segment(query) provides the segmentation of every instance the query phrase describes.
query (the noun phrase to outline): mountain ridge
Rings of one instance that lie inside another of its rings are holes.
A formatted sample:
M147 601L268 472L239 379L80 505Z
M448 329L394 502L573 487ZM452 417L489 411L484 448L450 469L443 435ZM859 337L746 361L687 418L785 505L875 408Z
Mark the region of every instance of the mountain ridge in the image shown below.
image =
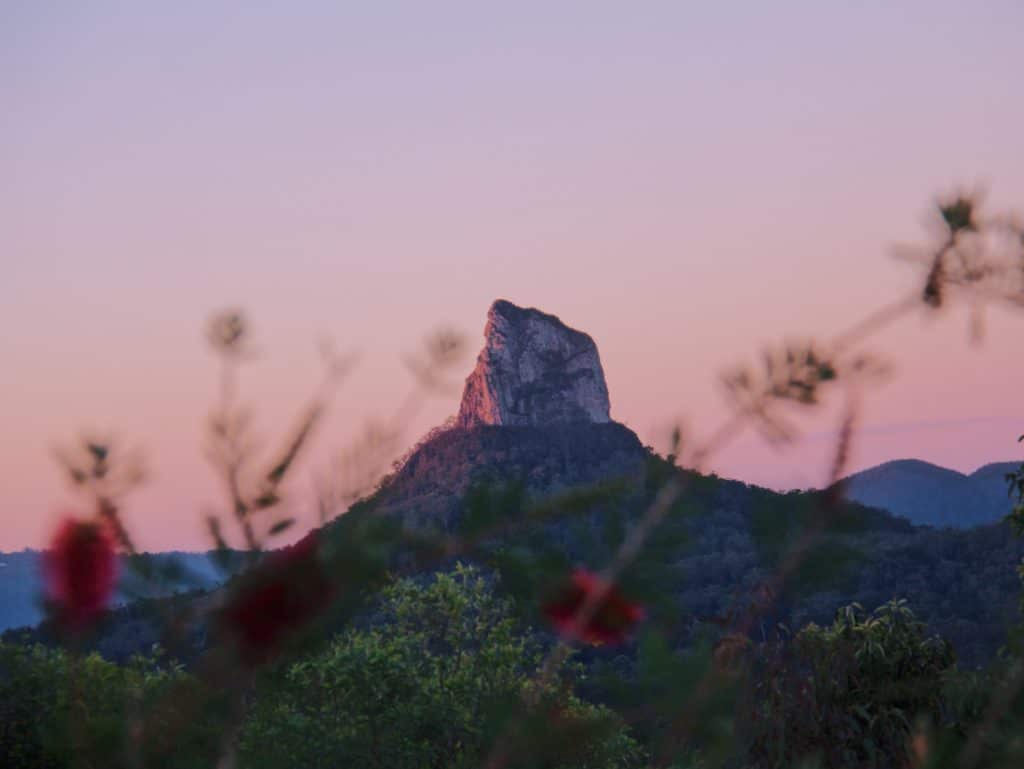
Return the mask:
M1005 476L1020 467L1020 461L990 462L968 474L920 459L902 458L885 462L852 474L843 480L847 497L862 504L887 510L918 525L964 529L997 522L1010 512L1012 503L1008 494Z

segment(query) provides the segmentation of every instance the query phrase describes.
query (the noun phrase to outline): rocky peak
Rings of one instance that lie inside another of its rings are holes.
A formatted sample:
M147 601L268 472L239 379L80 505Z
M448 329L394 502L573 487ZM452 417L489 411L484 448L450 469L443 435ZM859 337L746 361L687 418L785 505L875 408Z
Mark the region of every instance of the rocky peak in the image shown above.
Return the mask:
M457 423L465 428L480 425L533 426L573 423L606 423L610 421L608 392L596 345L589 335L566 326L559 318L532 308L522 308L504 300L497 300L490 308L484 333L485 343L473 371L467 378Z

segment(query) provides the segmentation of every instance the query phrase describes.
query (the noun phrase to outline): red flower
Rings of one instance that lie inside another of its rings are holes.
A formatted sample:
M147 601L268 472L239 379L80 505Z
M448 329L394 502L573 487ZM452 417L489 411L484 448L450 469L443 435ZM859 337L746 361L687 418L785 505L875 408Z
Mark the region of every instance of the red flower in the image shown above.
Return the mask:
M287 636L317 617L329 604L333 595L333 585L318 556L318 541L312 533L296 544L268 555L265 560L241 578L220 614L220 620L236 644L239 655L246 664L254 665L267 660L278 652Z
M644 608L627 600L614 584L609 584L587 570L577 569L572 573L570 581L558 598L543 607L544 613L560 634L569 639L578 640L597 645L622 643L633 628L645 615ZM587 602L597 600L590 615L581 624L577 619L577 615Z
M80 629L92 623L105 609L115 588L118 568L115 544L106 527L98 523L67 518L59 528L42 560L48 595L59 621L73 629Z

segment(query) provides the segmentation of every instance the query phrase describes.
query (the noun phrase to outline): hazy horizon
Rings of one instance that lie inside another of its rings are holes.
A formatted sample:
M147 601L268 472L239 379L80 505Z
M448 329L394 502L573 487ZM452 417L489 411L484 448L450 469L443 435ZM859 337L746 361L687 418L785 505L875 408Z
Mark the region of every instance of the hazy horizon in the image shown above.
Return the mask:
M467 356L452 379L462 382L480 346L486 309L497 296L552 313L595 338L607 376L613 416L660 450L677 420L695 437L709 434L728 412L716 384L723 369L757 360L762 346L793 338L826 339L921 284L920 270L891 258L893 244L928 244L933 201L963 184L983 189L986 210L1024 209L1024 103L1019 99L1024 5L996 0L973 6L947 1L837 9L814 3L651 4L626 15L615 4L480 6L273 4L240 12L188 2L160 8L12 5L0 12L0 93L8 112L0 129L1 259L0 416L6 432L0 447L0 551L43 546L70 497L50 450L85 430L107 431L145 450L153 478L125 501L125 515L144 550L209 547L201 513L224 507L216 480L201 456L202 428L217 391L217 367L202 334L209 313L230 305L246 309L260 357L243 370L242 393L257 410L258 433L273 441L283 434L320 378L320 337L362 353L291 488L303 526L311 526L310 476L369 419L393 414L412 386L401 359L437 327L457 328L467 338ZM990 311L982 345L970 344L967 310L956 306L930 318L903 321L867 347L897 364L895 379L868 393L850 471L909 456L963 471L1020 456L1021 316ZM805 420L808 441L780 455L748 435L712 459L710 470L775 488L816 487L827 477L834 408ZM459 394L427 400L401 436L406 446L456 410Z

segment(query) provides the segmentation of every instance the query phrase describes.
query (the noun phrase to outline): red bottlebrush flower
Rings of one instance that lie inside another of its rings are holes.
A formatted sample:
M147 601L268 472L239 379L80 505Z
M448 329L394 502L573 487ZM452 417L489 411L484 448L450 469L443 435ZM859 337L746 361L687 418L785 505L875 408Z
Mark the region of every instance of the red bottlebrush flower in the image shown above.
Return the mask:
M99 523L67 518L59 527L43 560L43 565L48 597L60 622L73 629L81 629L90 624L105 610L116 586L118 566L115 544L107 528Z
M627 600L615 585L606 583L596 575L584 569L577 569L572 574L569 583L557 598L543 607L544 614L563 637L598 645L604 644L611 645L622 643L633 628L645 615L644 608ZM589 618L577 623L576 615L588 600L598 601Z
M248 665L256 665L274 656L281 648L287 636L314 619L326 609L334 594L333 584L318 556L318 539L312 534L293 545L270 554L256 567L241 577L220 613L221 624L232 639L243 662Z

